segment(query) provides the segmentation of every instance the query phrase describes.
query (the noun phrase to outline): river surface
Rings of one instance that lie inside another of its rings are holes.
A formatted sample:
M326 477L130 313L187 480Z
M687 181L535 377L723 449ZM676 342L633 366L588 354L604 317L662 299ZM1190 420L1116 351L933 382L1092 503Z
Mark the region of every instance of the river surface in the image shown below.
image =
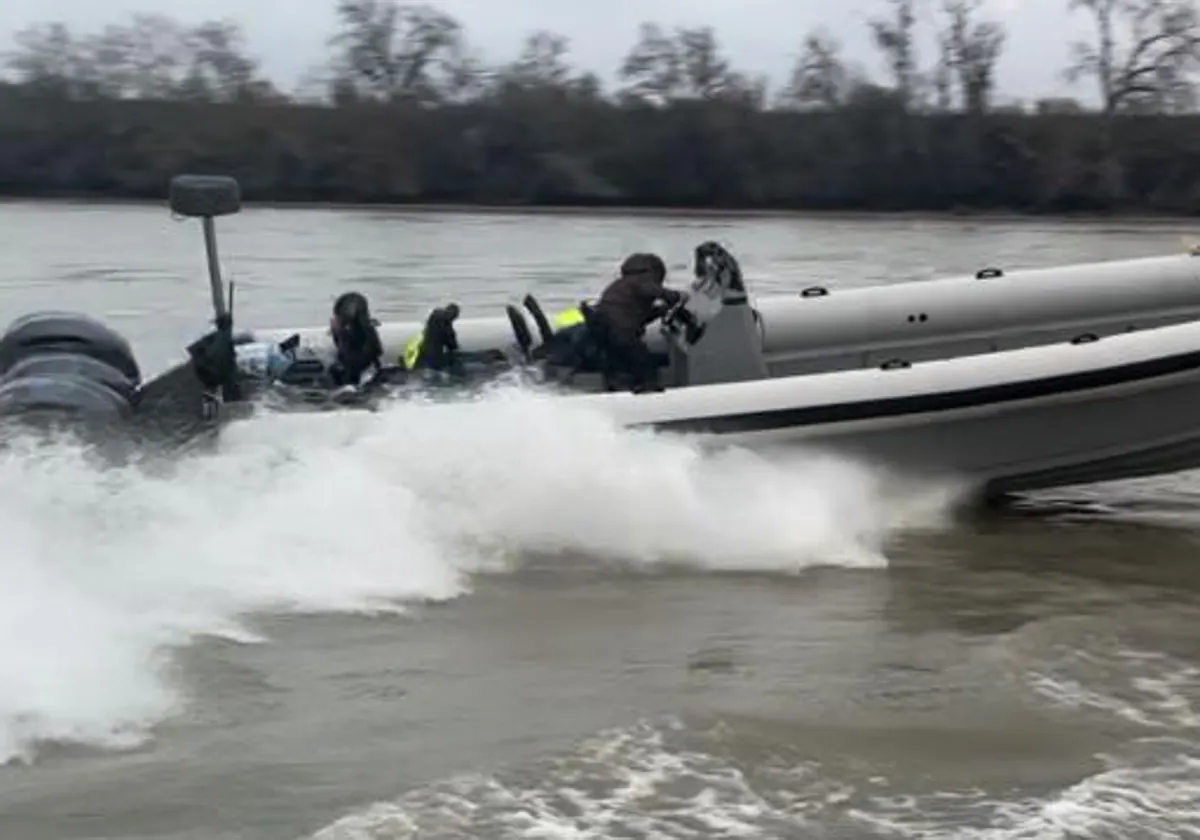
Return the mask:
M1031 497L1004 513L953 515L950 490L896 491L868 469L808 452L769 462L750 452L702 453L683 440L621 432L594 416L501 392L484 405L431 422L416 405L370 414L257 418L229 431L219 450L181 463L170 474L96 470L71 449L0 454L0 765L0 839L240 840L866 838L1183 840L1200 836L1200 478L1189 475ZM321 325L338 292L363 290L380 318L411 318L452 299L473 315L533 291L550 305L596 293L628 251L656 249L682 277L695 243L716 237L739 255L755 293L917 280L945 273L1179 252L1186 225L1093 222L546 215L260 209L220 223L223 259L236 279L238 321L263 326ZM130 337L151 373L175 360L211 317L198 228L152 206L0 204L0 318L51 306L101 314Z

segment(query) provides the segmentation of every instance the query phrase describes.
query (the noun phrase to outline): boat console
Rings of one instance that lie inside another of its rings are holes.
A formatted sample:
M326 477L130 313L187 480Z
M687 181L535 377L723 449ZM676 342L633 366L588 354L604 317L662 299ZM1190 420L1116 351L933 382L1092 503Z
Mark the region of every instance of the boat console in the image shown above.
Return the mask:
M763 339L758 314L750 304L741 269L736 259L722 245L709 241L695 248L693 271L695 277L685 300L663 316L660 331L669 346L671 386L677 387L766 379L768 371L763 352Z

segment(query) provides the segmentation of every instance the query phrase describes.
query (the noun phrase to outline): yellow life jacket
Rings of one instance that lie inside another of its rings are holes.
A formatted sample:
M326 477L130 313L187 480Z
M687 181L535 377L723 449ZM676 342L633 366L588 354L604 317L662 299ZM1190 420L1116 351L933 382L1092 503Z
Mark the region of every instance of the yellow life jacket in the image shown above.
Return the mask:
M407 342L405 346L403 360L405 368L410 371L414 370L420 355L423 344L424 334L424 329Z
M562 311L555 315L553 325L556 330L566 329L586 322L580 307L576 306Z

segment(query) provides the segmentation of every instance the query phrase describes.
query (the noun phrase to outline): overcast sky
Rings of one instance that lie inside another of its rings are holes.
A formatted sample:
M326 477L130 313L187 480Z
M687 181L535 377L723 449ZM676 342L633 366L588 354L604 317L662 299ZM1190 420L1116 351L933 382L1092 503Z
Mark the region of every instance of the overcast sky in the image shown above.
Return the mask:
M882 0L576 0L429 0L429 4L448 12L462 22L472 43L493 61L514 57L524 34L538 28L554 30L571 38L573 63L609 79L636 36L639 21L652 20L667 25L713 25L734 64L743 71L768 74L775 82L785 79L806 31L821 25L841 39L849 55L880 77L884 67L869 40L865 21L885 8ZM34 22L60 20L80 30L94 30L133 11L157 11L187 22L226 17L240 22L268 75L288 89L328 52L324 42L335 26L333 0L0 0L0 40L7 44L14 32ZM997 69L1002 96L1027 99L1049 95L1073 95L1092 100L1091 86L1069 87L1060 78L1071 39L1087 32L1090 21L1081 13L1069 14L1066 0L990 0L989 14L1007 24L1010 41ZM927 49L922 64L931 58ZM925 0L931 8L938 0Z

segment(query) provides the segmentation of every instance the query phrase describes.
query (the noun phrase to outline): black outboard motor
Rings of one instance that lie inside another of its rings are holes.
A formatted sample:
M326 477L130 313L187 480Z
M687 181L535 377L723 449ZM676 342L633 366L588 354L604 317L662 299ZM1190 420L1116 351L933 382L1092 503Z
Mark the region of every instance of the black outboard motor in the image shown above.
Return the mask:
M128 342L109 327L87 316L68 312L41 312L18 318L0 338L0 417L18 417L35 426L44 426L49 421L78 420L86 416L90 424L109 425L127 420L134 412L142 374Z
M119 437L132 442L163 431L183 442L211 426L217 390L226 401L239 399L231 306L226 304L219 271L213 218L238 212L241 192L234 179L203 176L178 176L171 181L170 207L179 215L202 219L215 315L214 330L188 347L189 360L144 383L129 342L106 325L86 315L56 311L36 313L17 319L0 338L0 419L21 421L36 429L71 429L90 442L110 443L114 432L129 432Z

